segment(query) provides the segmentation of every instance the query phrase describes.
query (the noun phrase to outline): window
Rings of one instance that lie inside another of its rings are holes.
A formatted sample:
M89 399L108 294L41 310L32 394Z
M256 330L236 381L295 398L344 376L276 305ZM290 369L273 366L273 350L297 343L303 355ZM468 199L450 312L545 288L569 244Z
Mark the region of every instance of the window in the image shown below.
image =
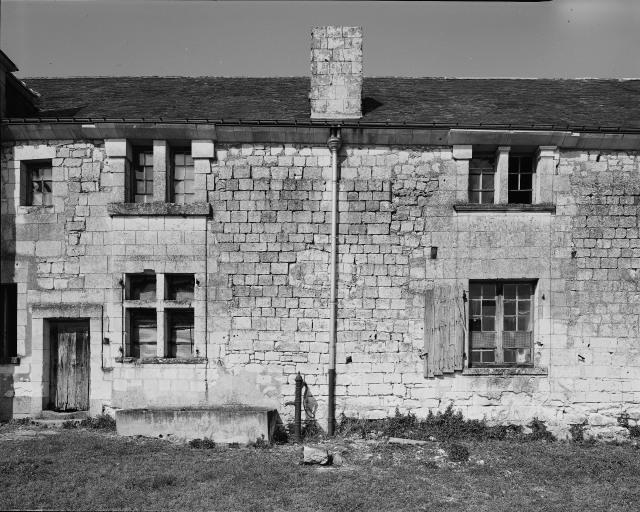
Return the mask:
M469 202L477 204L490 204L494 202L495 158L488 156L484 157L479 157L471 159L469 165Z
M52 183L52 168L51 161L33 161L24 163L24 175L25 186L23 198L23 204L27 206L44 206L53 204Z
M132 309L129 312L129 344L127 352L127 356L137 358L157 357L157 318L156 309L144 308Z
M128 274L125 280L125 297L127 301L143 301L147 303L133 302L125 302L126 318L127 339L125 356L133 358L193 358L194 342L194 310L191 302L194 298L195 279L193 274L155 274L148 271L143 274ZM164 282L165 293L157 294L157 284L160 285Z
M144 203L153 201L153 152L152 148L135 148L131 177L131 201L135 203Z
M129 275L127 279L126 292L126 297L128 300L132 300L155 301L156 297L156 274L135 274L133 275Z
M510 281L471 281L470 286L470 308L469 323L471 360L469 366L532 366L533 319L532 310L534 282Z
M191 274L168 274L166 277L166 300L173 300L182 301L189 300L193 300L194 294L194 276Z
M171 202L181 204L193 203L195 197L194 184L194 163L189 149L177 149L172 152L172 187Z
M168 357L175 358L184 358L191 357L193 353L193 346L194 338L193 334L194 328L194 314L193 309L186 309L184 310L168 310L167 315L167 324L168 344L169 352Z
M532 204L533 175L533 157L529 155L509 155L508 184L508 202L519 204Z
M2 309L0 319L0 363L9 362L12 358L17 356L17 285L14 283L0 284L0 293L2 302L1 307Z

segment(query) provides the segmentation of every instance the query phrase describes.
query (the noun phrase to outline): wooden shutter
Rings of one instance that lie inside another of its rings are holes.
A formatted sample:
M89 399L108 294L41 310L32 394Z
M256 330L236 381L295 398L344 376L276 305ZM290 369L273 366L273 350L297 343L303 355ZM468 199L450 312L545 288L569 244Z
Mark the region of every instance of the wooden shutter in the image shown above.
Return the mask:
M425 377L431 378L445 374L450 374L463 369L463 357L465 341L465 306L462 288L456 285L437 285L434 289L425 291L424 368Z

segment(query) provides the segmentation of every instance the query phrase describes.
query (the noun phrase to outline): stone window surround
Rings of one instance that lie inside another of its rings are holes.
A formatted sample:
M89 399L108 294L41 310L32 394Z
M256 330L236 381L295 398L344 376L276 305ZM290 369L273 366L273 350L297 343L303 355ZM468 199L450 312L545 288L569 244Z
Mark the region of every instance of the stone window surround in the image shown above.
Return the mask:
M156 300L152 301L130 300L123 298L123 315L128 309L145 308L155 309L157 314L157 334L156 357L137 358L126 355L126 349L128 333L128 327L124 320L122 327L122 344L120 348L121 355L115 359L117 363L148 364L194 364L206 362L206 347L204 341L204 326L205 304L201 294L202 288L199 283L203 282L204 276L198 273L194 273L194 299L187 301L178 301L165 299L166 276L172 273L155 273L156 279ZM194 341L192 358L171 358L166 356L168 349L166 337L166 312L170 309L192 309L194 313ZM126 282L127 276L132 273L125 273L122 279L123 286Z
M536 347L542 347L549 342L548 337L551 328L550 317L550 303L545 297L550 286L548 278L529 279L515 278L501 276L496 278L479 279L485 281L523 281L537 282L533 292L532 311L533 315L532 320L534 328L533 333L533 345L532 364L528 366L491 366L469 367L470 359L470 347L469 336L465 336L465 355L462 375L469 376L503 377L518 376L548 376L548 362L549 354L548 350L542 355L536 354ZM465 294L469 297L469 281L477 281L477 279L471 279L466 282ZM470 310L467 306L465 322L468 327Z
M456 211L523 211L555 213L555 205L552 204L553 198L552 182L558 150L557 146L539 146L536 155L536 167L533 176L533 195L531 204L508 204L508 166L510 146L498 146L496 153L496 176L494 182L494 204L472 204L468 202L469 172L469 162L473 155L473 145L453 145L453 158L458 164L457 187L457 204L453 206Z
M29 213L33 211L55 211L55 203L51 205L39 205L33 206L24 204L24 195L27 185L24 181L27 177L25 170L28 163L34 161L44 161L48 160L53 161L56 157L56 146L52 146L41 144L37 145L21 145L15 147L14 152L13 164L16 171L15 176L16 181L13 198L17 214L22 214ZM56 168L52 166L52 186L55 187L55 182L60 181L57 175ZM55 194L55 188L53 192Z
M115 178L112 201L108 206L109 214L122 216L131 215L155 215L206 216L210 214L210 207L207 201L207 193L206 180L211 168L211 160L215 158L215 144L213 140L191 140L191 154L194 163L195 197L195 202L188 204L176 204L168 202L169 194L170 163L171 147L167 140L152 140L154 168L153 202L147 203L131 203L127 201L127 187L126 180L131 168L133 153L133 146L130 139L105 139L105 149L110 169ZM177 143L176 147L183 146Z

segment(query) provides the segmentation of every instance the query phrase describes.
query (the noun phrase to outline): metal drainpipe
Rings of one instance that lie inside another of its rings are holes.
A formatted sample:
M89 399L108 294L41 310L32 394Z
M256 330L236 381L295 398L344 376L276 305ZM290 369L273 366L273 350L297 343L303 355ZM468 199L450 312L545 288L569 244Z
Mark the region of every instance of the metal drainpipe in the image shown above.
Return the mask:
M334 435L335 429L335 394L337 327L337 257L338 229L338 184L339 180L338 159L338 152L342 144L339 128L332 128L327 144L331 152L332 172L332 203L331 236L330 281L330 329L328 383L328 435Z

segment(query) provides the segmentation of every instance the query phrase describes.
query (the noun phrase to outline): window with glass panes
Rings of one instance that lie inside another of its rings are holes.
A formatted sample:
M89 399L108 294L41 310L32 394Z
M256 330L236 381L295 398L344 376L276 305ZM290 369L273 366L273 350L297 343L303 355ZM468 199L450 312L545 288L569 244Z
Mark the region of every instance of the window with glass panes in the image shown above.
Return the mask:
M52 170L51 161L45 162L30 162L26 165L27 175L27 190L26 205L32 206L53 205L52 199L53 197L52 190Z
M137 148L134 154L133 169L132 168L131 198L134 203L144 203L153 201L153 150L150 148Z
M194 166L192 157L190 151L186 150L173 150L173 170L172 202L180 204L192 203L195 195L194 188Z
M489 204L494 202L494 190L495 164L493 158L487 157L478 157L470 160L469 167L469 202L476 204Z
M469 299L470 305L470 366L515 365L528 366L532 364L533 320L532 311L534 282L510 281L471 281Z
M529 155L509 155L508 183L508 203L527 204L532 203L533 175L534 171L533 166L533 157Z

